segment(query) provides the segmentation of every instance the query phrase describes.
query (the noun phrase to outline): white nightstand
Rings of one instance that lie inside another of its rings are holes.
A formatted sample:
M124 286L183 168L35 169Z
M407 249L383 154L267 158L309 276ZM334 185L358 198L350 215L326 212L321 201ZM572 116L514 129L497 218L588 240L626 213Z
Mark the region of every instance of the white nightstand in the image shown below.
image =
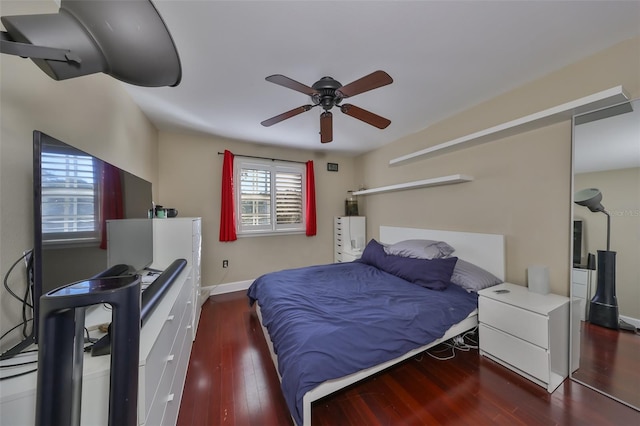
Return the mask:
M552 392L561 384L568 375L569 355L569 298L553 294L544 295L531 292L525 287L508 283L505 283L479 291L479 342L480 354L499 363Z

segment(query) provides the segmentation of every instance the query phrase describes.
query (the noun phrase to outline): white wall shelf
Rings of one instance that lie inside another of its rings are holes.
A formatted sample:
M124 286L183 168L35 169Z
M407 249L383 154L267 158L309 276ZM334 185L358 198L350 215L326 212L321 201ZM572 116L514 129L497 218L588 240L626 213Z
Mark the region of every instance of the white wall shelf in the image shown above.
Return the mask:
M399 157L390 160L389 165L396 165L420 157L433 156L466 148L557 123L569 119L574 115L581 114L625 102L629 99L621 85L606 90L532 114L467 135Z
M454 184L472 181L473 177L471 176L460 174L453 175L428 179L391 185L387 186L357 191L353 192L354 195L366 195L387 192L436 186Z

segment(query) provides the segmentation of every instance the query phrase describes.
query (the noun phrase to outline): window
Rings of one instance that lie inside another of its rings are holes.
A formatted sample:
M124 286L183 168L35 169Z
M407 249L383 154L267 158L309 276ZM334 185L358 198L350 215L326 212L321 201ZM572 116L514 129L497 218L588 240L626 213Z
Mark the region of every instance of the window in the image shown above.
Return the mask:
M96 163L91 156L55 146L43 147L41 159L42 187L42 234L45 241L62 243L87 241L99 241L99 201L98 168Z
M306 169L304 164L251 159L237 158L234 167L235 172L237 229L239 235L305 232L305 189Z

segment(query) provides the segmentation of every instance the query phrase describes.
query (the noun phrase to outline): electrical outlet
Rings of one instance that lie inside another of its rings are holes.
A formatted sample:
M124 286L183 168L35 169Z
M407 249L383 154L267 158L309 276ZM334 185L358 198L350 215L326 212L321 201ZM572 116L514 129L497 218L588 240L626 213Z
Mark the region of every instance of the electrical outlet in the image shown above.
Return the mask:
M229 264L228 260L223 260L223 263L222 264L223 268L228 268Z

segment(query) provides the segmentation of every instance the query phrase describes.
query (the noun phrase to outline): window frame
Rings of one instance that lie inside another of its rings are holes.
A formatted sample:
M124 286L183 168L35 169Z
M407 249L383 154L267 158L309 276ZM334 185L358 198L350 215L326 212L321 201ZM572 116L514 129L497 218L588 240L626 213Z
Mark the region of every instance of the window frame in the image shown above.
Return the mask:
M237 157L234 160L234 182L236 226L236 233L238 237L292 234L304 234L306 230L306 201L307 197L306 188L306 167L304 163L290 162L274 160ZM242 220L242 169L251 169L265 171L270 174L270 206L269 213L270 223L262 225L243 225ZM287 224L277 224L277 206L276 173L292 173L301 175L301 223Z

